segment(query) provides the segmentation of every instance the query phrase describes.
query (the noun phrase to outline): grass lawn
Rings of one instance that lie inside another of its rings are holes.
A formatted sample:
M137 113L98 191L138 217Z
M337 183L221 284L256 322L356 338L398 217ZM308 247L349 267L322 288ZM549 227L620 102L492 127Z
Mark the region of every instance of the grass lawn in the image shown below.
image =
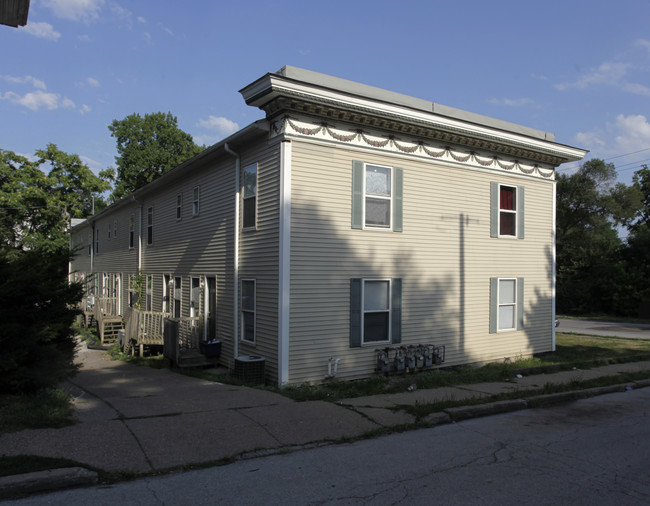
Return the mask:
M599 337L583 336L558 332L556 336L556 351L540 354L533 357L502 363L489 364L480 367L470 366L461 366L431 370L406 376L393 376L387 377L378 375L368 379L355 381L334 381L318 385L303 385L286 387L277 392L299 401L310 400L326 400L335 401L340 399L379 394L403 392L414 382L418 389L423 389L466 384L509 380L521 371L533 369L537 373L547 372L576 367L583 369L603 365L608 361L629 361L650 360L650 341Z

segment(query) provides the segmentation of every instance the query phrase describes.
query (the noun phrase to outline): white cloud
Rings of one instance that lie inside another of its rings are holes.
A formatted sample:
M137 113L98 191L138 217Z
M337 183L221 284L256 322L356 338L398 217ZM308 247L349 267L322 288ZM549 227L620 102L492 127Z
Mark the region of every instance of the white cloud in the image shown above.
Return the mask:
M622 115L617 116L616 121L613 126L613 130L617 134L615 138L616 148L622 153L629 153L650 147L650 123L646 117L642 115L632 115L626 116Z
M18 77L16 76L0 75L0 78L6 81L11 83L18 84L31 83L34 88L44 90L47 88L44 82L31 76Z
M0 96L3 99L16 104L26 107L32 111L36 111L42 108L50 110L61 108L74 108L75 106L74 102L66 97L62 97L57 94L39 90L34 92L30 92L23 95L20 95L14 92L7 92Z
M30 35L40 38L56 41L60 38L61 34L53 29L53 26L48 23L44 22L28 22L28 24L22 27L18 29Z
M84 115L85 114L90 112L91 110L91 109L88 105L84 104L83 104L81 108L79 110L80 114Z
M99 14L106 0L42 0L42 4L53 12L54 15L60 18L76 21L81 21L89 23L95 21L99 18Z
M646 96L650 97L650 89L646 86L636 83L623 83L621 89L627 92L638 95Z
M576 81L567 83L556 84L555 88L562 91L572 88L584 89L588 86L595 85L601 85L615 86L619 84L627 72L630 64L620 63L605 62L596 69L593 69Z
M160 23L159 22L159 27L165 32L171 36L174 36L174 32L172 30Z
M86 79L86 83L92 87L99 87L100 85L99 81L91 77L90 77Z
M602 158L618 157L650 148L650 122L645 115L627 115L619 114L613 123L607 123L603 128L588 132L580 132L574 137L577 144L590 150L594 156Z
M650 40L648 40L640 39L636 41L636 45L648 49L650 52Z
M207 119L203 119L199 120L199 126L212 130L216 131L219 135L228 135L235 132L239 129L239 125L235 122L224 117L217 117L210 115Z
M533 100L528 98L510 99L506 98L502 99L493 98L488 101L492 104L501 106L499 105L514 107L519 107L531 104L533 104Z
M138 16L137 19L137 21L143 24L147 24L145 23L147 22L145 18L141 16Z

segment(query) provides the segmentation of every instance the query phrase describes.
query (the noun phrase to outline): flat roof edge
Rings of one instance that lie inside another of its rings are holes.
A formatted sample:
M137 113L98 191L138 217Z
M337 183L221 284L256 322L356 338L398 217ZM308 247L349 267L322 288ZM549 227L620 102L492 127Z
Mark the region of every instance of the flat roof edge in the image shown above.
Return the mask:
M554 142L556 136L552 133L463 110L422 99L411 97L407 95L313 71L292 66L286 65L274 74L293 80L303 82L320 87L333 89L358 96L398 105L462 121L506 131L538 139Z

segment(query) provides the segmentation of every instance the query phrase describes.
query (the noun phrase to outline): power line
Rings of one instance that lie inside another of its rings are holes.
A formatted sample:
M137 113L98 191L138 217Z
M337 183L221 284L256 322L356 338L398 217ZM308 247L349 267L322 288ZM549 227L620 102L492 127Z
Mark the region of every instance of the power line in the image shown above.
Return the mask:
M603 160L606 162L616 159L628 156L647 151L650 151L650 147L642 149L625 154L617 155ZM571 166L561 167L556 170L560 171L570 170L581 167L578 165L569 165ZM633 162L625 164L620 167L624 167L630 165L640 164L648 161L648 159L642 160L637 162ZM625 170L630 170L629 168Z

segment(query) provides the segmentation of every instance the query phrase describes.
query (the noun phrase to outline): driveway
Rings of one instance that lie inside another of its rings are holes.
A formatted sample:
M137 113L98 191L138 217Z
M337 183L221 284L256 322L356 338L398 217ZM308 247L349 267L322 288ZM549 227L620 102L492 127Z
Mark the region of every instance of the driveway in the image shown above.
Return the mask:
M569 319L560 319L560 324L557 330L563 332L595 335L598 336L604 336L625 338L650 339L650 324L622 323Z

